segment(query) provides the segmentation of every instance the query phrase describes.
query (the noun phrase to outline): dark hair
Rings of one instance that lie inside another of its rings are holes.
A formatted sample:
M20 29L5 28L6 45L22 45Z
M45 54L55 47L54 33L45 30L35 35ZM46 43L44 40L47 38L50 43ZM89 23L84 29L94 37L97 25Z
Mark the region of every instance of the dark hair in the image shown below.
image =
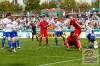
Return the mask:
M73 31L70 33L71 37L74 33L74 31Z
M55 21L57 18L54 18Z
M19 16L17 16L16 15L15 20L19 18Z
M87 23L90 24L91 24L91 22Z
M72 16L73 18L73 14L70 14L69 17L71 17Z
M6 17L11 16L11 13L7 13L6 16Z

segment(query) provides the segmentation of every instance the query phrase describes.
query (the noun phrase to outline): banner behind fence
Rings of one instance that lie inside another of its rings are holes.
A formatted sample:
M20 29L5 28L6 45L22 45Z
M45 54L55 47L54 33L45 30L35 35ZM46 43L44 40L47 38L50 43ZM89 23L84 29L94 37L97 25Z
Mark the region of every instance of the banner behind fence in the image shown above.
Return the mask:
M31 38L32 36L31 30L21 30L19 31L18 32L18 37L21 38ZM54 38L55 31L54 30L50 30L49 32L48 30L48 37L50 38ZM66 37L70 35L70 32L73 30L63 30L63 32L65 36ZM96 38L100 38L100 30L95 30L94 29ZM86 30L82 30L80 37L81 38L86 38L85 31ZM0 31L0 37L1 39L3 35L3 31ZM37 31L37 35L40 36L39 31L38 29Z

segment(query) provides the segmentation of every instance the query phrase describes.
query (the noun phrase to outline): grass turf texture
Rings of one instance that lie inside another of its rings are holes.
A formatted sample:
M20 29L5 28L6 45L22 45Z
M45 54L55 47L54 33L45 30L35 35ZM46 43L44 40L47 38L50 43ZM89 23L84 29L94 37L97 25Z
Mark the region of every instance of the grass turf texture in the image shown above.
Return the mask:
M0 49L0 66L38 66L40 65L45 66L45 65L44 64L48 64L50 65L46 65L47 66L90 66L88 65L83 65L82 62L82 51L77 51L77 49L73 47L68 50L66 48L63 44L62 38L61 40L59 37L58 41L59 39L59 45L57 48L55 45L54 39L51 39L50 37L49 41L49 45L47 47L45 44L45 39L43 39L42 44L41 46L38 46L38 43L35 38L34 41L31 41L30 37L28 40L28 38L26 39L20 39L21 47L21 49L17 49L17 52L16 53L12 52L9 51L9 48L6 47L8 47L7 40L6 41L5 48L4 50ZM83 48L86 48L87 46L87 39L81 39L81 41ZM97 39L97 40L100 45L100 39ZM99 66L100 64L98 65L91 65L94 66ZM1 43L1 38L0 41ZM100 55L99 58L100 60ZM99 48L100 50L100 47Z

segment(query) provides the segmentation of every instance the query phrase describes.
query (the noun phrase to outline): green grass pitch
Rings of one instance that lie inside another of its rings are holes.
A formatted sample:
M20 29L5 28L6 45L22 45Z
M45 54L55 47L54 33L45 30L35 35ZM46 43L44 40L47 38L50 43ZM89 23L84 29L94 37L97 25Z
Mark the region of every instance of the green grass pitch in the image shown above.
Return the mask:
M59 45L57 48L55 45L54 38L50 39L52 38L49 38L49 44L47 47L45 44L45 40L43 37L42 45L40 46L38 46L38 43L35 38L34 41L31 41L31 38L26 38L24 39L20 39L21 47L21 49L17 49L17 52L10 52L7 44L7 39L6 41L5 48L4 50L0 49L0 66L90 66L88 65L83 65L82 62L82 51L78 51L77 49L73 47L68 50L66 48L63 44L63 40L61 38L57 39L59 40ZM87 39L81 39L82 47L85 48L87 47ZM99 51L100 49L100 39L97 39L97 40L99 44ZM91 65L94 66L100 66L100 62L99 65ZM100 61L100 57L99 55L99 59ZM1 38L0 41L1 43Z

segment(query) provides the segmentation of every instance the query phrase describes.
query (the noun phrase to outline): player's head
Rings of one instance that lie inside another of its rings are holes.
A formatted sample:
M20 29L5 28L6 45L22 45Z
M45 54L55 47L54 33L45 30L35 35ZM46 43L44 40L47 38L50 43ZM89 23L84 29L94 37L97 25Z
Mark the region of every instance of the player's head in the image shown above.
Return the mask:
M73 15L69 15L70 22L72 19L73 21L74 16L73 18Z
M56 18L54 18L54 22L56 23L58 19Z
M7 13L6 16L6 18L11 18L11 13Z
M46 17L44 15L43 19L44 23L46 21Z
M15 21L20 22L20 20L18 16L16 16L15 19Z
M73 17L72 13L70 16L69 14L69 18L72 19Z
M70 34L71 37L72 35L72 38L75 34L73 30Z
M88 25L89 26L91 27L91 22L89 22Z

